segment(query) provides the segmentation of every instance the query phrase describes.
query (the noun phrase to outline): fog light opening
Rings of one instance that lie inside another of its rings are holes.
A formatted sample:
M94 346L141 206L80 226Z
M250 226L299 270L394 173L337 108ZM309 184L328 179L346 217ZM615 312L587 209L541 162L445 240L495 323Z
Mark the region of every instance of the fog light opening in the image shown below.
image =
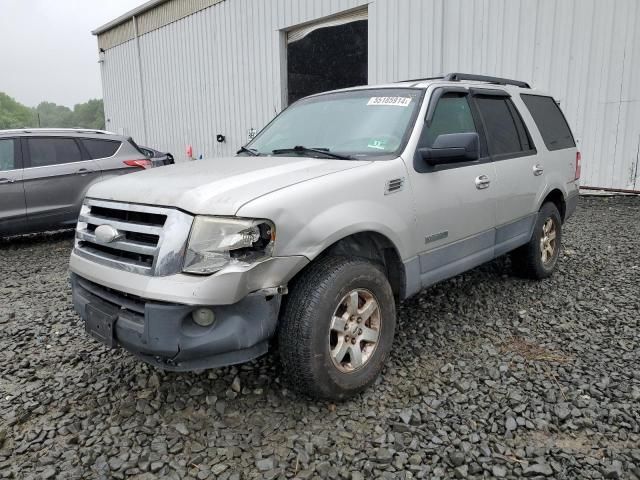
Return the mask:
M215 317L214 313L211 309L207 308L198 308L192 312L192 318L195 323L200 326L205 327L211 326L215 321Z

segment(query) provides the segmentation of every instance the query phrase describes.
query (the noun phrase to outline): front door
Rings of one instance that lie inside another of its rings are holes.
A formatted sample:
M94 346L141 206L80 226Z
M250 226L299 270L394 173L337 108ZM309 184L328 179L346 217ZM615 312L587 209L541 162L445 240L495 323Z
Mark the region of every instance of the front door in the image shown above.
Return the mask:
M74 225L77 219L85 193L90 184L100 179L101 172L99 164L94 160L85 159L76 140L72 138L50 136L29 138L25 141L28 159L24 173L24 183L27 213L30 225L38 229Z
M430 124L424 126L417 148L430 147L439 134L479 132L481 140L481 158L475 161L433 166L429 166L417 154L409 168L417 218L418 242L417 251L420 252L421 285L426 286L464 271L492 259L495 236L495 169L488 156L486 144L476 114L472 111L467 93L458 91L443 94L437 101L433 94L431 101L437 102Z
M21 233L25 227L26 213L25 197L23 187L23 172L21 164L20 145L18 139L8 138L4 138L0 140L0 236L10 235Z

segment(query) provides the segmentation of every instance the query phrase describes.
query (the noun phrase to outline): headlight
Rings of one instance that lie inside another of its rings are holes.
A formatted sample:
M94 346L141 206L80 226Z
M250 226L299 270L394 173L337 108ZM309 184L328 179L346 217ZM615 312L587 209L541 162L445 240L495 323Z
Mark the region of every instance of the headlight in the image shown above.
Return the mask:
M275 237L275 228L272 222L267 220L226 218L222 217L196 216L191 231L185 256L183 271L188 273L211 274L234 262L253 263L271 256Z

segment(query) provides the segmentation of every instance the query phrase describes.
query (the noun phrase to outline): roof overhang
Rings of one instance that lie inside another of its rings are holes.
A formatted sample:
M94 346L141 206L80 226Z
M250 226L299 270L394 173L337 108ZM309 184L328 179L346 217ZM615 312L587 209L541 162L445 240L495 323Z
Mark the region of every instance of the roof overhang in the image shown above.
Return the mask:
M149 0L143 4L131 10L111 21L97 28L91 32L94 35L99 35L129 20L134 17L154 8L159 5L165 3L170 0Z

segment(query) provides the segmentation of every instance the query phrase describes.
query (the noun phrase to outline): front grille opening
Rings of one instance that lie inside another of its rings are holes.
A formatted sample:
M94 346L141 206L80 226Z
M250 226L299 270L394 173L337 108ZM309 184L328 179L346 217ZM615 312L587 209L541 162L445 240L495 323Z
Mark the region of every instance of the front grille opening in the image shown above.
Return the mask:
M133 211L110 208L100 206L92 205L90 211L91 215L107 219L112 219L127 222L131 222L148 225L162 227L167 219L166 215L154 213Z
M148 244L157 245L159 241L159 235L151 234L136 232L125 232L125 237L127 240L136 241L142 243Z
M116 249L106 246L85 241L79 241L79 247L100 252L116 259L124 259L132 261L144 266L152 267L154 258L152 255L148 255Z

